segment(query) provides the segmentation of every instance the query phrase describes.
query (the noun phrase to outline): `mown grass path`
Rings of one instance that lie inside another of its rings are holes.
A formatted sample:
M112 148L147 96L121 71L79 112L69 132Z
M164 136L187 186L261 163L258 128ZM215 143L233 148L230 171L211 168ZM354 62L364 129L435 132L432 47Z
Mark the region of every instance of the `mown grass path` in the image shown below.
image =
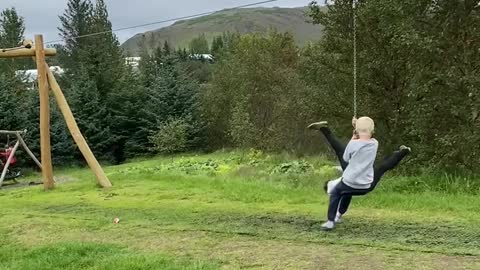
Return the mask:
M327 162L312 159L304 162L278 160L272 157L262 157L227 154L210 155L146 160L107 168L107 172L115 186L110 190L100 190L93 185L92 177L87 170L68 170L61 173L76 180L62 183L52 192L43 192L40 187L0 191L1 214L0 269L480 269L480 197L473 195L449 194L437 192L423 192L413 193L396 191L402 183L408 186L412 179L396 178L386 179L381 188L368 196L354 199L351 211L336 231L328 233L319 230L325 214L327 197L322 192L322 181L334 175ZM111 221L117 216L122 220L116 225Z

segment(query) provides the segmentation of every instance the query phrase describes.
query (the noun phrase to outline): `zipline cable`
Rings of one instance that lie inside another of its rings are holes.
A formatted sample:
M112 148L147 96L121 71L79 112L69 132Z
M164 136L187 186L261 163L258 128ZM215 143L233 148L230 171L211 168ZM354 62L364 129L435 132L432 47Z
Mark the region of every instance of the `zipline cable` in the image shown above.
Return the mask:
M174 18L153 22L125 27L115 29L111 30L92 33L66 38L69 39L77 39L94 36L110 33L127 30L137 28L154 25L181 20L193 18L212 14L223 10L216 10L214 11L205 12L186 16ZM236 6L228 9L237 9L249 7L258 5L263 4L276 2L280 0L267 0L265 1L261 1L243 5ZM63 39L59 39L57 40L53 40L45 42L44 44L50 44L54 43L63 42Z

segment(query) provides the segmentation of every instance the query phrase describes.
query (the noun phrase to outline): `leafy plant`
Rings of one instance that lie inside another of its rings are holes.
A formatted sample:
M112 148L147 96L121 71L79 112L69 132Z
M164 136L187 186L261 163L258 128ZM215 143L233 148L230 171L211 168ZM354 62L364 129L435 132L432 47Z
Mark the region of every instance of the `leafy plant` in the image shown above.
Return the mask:
M181 152L185 150L187 146L188 134L189 125L182 119L177 119L173 118L160 125L159 129L154 135L149 138L154 145L154 150L165 154L169 154Z

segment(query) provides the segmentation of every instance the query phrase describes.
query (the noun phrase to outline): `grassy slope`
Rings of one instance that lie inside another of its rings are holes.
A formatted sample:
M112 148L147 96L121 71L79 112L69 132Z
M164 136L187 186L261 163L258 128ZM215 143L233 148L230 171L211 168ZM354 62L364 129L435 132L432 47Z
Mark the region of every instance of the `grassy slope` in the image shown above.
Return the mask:
M298 44L302 45L309 41L317 40L320 36L321 28L308 23L304 8L250 8L252 9L227 10L215 13L211 15L189 20L178 22L171 26L137 35L126 41L122 46L130 54L135 55L139 53L139 44L144 43L147 48L151 49L157 46L162 46L165 40L177 47L187 47L189 42L200 34L205 33L206 37L210 40L215 36L226 31L245 33L257 32L262 33L267 33L272 26L279 31L284 32L289 32L293 34Z
M107 168L107 173L116 186L105 192L94 187L90 173L85 170L70 170L62 173L79 180L61 184L53 192L44 192L37 188L0 191L0 202L2 206L0 269L237 269L242 268L265 269L343 269L355 261L354 269L480 269L480 197L472 195L450 195L437 192L426 192L411 194L395 191L401 183L411 181L407 178L389 179L383 182L380 189L366 197L355 199L351 211L343 224L334 233L324 233L319 230L326 209L326 199L321 190L322 179L333 177L334 173L329 164L319 159L308 159L315 169L302 170L304 165L290 162L282 166L283 158L254 154L234 154L219 153L207 156L195 156L147 160ZM118 226L111 223L115 216L122 218ZM272 174L272 168L279 169Z

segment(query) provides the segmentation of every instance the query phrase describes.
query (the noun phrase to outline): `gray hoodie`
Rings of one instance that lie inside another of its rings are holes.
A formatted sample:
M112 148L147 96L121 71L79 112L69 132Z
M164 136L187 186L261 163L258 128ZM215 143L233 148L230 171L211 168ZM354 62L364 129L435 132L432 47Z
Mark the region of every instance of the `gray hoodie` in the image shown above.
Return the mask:
M343 158L348 164L342 176L342 181L349 186L356 189L369 189L373 180L374 171L373 166L376 157L378 146L378 141L373 138L369 140L351 140L346 147Z

